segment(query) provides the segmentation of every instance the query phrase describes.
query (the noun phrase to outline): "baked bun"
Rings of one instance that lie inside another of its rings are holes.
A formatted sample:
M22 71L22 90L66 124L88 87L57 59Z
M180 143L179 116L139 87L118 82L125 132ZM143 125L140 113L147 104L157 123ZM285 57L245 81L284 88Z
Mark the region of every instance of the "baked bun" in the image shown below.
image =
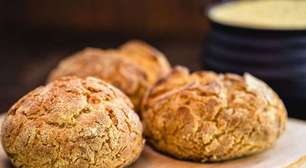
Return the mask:
M82 79L75 77L68 77L52 82L45 86L37 88L26 95L10 108L2 126L2 145L15 167L32 168L54 168L58 167L75 168L83 168L87 167L96 168L114 168L127 166L137 159L143 149L144 141L142 137L142 125L137 115L132 109L132 105L130 101L121 91L110 85L98 79L91 77Z
M54 80L66 76L76 76L84 78L85 77L92 76L103 80L112 84L118 88L126 94L131 100L138 110L139 103L143 95L148 88L150 86L148 82L146 73L135 63L131 61L122 54L114 50L104 50L92 48L87 48L61 61L57 68L52 71L49 76L49 82Z
M163 54L155 48L146 43L142 41L136 40L132 40L120 46L120 51L127 57L134 62L137 63L146 74L148 78L148 83L153 84L162 77L163 77L169 73L171 69L170 65L164 54Z
M208 72L202 71L191 73L185 68L181 67L176 67L167 77L156 83L144 98L142 110L144 129L145 134L150 144L158 150L173 156L177 158L202 162L209 161L219 161L231 159L256 153L264 150L272 146L278 138L284 132L287 117L285 108L282 102L275 92L267 85L249 74L242 76L231 74L217 74L213 72Z
M75 76L84 77L93 76L99 78L108 82L119 88L121 90L131 99L136 111L139 111L140 102L147 89L159 79L167 74L170 70L170 66L165 57L158 51L144 42L136 41L132 41L123 45L120 49L114 50L106 50L91 48L85 49L61 61L58 67L53 70L49 76L49 81L60 78L64 76Z

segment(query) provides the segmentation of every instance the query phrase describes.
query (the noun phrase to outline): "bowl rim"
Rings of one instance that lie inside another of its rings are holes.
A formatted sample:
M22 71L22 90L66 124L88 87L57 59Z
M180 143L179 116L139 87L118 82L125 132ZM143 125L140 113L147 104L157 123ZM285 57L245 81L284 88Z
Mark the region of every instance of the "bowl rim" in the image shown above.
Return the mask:
M209 22L213 24L213 25L217 25L221 27L235 29L240 29L246 31L253 31L272 32L277 32L281 33L288 32L298 32L296 33L305 32L306 34L306 25L305 28L292 28L294 29L286 28L278 29L274 28L262 27L263 28L257 27L252 27L248 25L243 25L226 23L222 22L212 19L209 13L212 9L218 6L223 5L227 3L232 3L238 0L227 0L229 1L221 2L214 2L208 5L205 11L205 16L208 18Z

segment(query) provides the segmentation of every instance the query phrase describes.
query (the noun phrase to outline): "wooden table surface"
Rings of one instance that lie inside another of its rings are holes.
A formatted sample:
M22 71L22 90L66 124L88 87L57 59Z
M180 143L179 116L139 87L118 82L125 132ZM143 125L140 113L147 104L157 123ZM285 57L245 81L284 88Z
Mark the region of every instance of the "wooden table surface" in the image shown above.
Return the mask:
M284 134L271 149L259 154L235 160L218 163L203 163L205 164L177 160L168 156L158 153L148 146L146 146L142 154L138 160L132 165L128 168L283 168L306 168L306 122L304 121L293 119L289 119L286 132ZM14 168L11 164L3 150L2 146L0 146L0 168ZM3 117L2 115L0 118L0 124L2 123Z

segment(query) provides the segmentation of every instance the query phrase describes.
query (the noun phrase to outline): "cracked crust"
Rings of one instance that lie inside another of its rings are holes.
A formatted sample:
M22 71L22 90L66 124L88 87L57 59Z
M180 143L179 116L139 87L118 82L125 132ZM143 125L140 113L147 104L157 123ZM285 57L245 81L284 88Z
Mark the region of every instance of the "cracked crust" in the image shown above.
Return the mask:
M147 74L136 64L128 59L124 57L124 55L114 50L104 50L92 48L87 48L67 58L60 62L59 66L50 73L49 77L49 81L54 81L52 80L58 79L64 76L76 76L84 78L90 76L96 77L112 84L117 87L125 93L132 101L134 105L136 110L138 111L138 106L141 98L149 86Z
M191 73L185 68L181 67L176 67L167 77L161 80L154 86L151 89L144 98L142 108L143 121L146 135L150 144L160 151L181 159L191 160L204 162L209 161L219 161L236 158L256 153L264 150L272 146L278 138L284 131L287 118L286 110L282 102L275 92L263 82L248 74L241 76L230 74L217 74L213 72L208 72L202 71Z
M30 168L60 168L64 167L71 168L114 168L127 166L137 159L143 149L144 141L142 137L142 125L137 115L132 109L132 105L129 99L120 91L114 87L98 79L91 77L83 79L75 77L67 77L52 82L45 86L40 87L27 94L11 107L2 125L2 143L5 150L12 162L16 167Z
M171 67L169 63L163 53L162 53L155 48L144 42L139 40L132 40L122 45L119 50L127 57L132 60L140 66L148 76L148 80L150 84L153 84L162 77L163 77L169 73L171 69Z
M122 45L118 50L105 50L90 48L85 49L61 61L58 67L51 72L49 76L49 81L55 80L65 76L75 76L84 77L93 76L109 82L121 90L131 99L136 111L139 111L140 102L144 94L150 86L154 84L157 80L164 76L170 71L171 67L163 54L149 45L140 41L134 40Z

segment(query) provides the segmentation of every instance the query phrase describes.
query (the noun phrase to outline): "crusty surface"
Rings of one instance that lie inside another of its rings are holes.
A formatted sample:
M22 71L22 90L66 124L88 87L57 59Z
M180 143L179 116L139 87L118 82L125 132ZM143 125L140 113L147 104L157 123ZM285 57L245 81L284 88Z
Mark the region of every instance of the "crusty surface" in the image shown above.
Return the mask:
M159 51L155 48L144 42L139 40L131 40L124 44L120 47L120 51L123 53L125 57L127 57L137 63L144 71L147 74L149 83L153 84L162 77L163 77L169 73L171 69L170 65L167 60L165 56Z
M108 82L119 88L121 90L131 99L137 110L140 101L144 93L148 88L149 86L147 74L135 63L127 58L124 57L124 55L114 50L104 50L92 48L87 48L65 59L61 62L57 68L52 71L49 77L49 81L55 80L60 78L64 76L74 76L83 77L93 76Z
M144 127L144 131L150 144L158 150L178 158L203 162L208 161L220 161L239 157L256 153L264 150L272 146L280 135L283 133L287 119L286 110L282 102L275 92L263 82L248 74L241 76L230 74L218 74L211 72L200 71L190 74L187 69L180 67L176 67L168 76L157 83L144 98L142 109Z
M84 79L80 79L75 77L67 77L50 83L47 85L36 89L27 94L11 107L2 126L2 143L5 150L15 167L31 168L114 168L127 166L137 158L141 152L143 147L144 141L142 137L142 125L137 115L132 109L132 105L130 101L122 92L110 85L98 79L90 77Z

